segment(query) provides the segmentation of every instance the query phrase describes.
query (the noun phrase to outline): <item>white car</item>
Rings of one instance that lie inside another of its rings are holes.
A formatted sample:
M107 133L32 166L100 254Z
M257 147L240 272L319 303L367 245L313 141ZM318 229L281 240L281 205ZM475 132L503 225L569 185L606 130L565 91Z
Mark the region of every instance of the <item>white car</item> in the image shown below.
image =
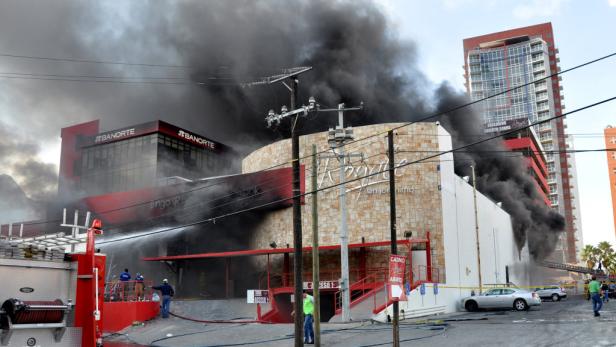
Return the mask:
M537 306L541 305L541 300L538 294L517 288L511 288L496 288L490 289L479 295L472 296L462 299L462 306L468 311L475 311L479 309L490 308L512 308L518 311L528 310L532 306Z

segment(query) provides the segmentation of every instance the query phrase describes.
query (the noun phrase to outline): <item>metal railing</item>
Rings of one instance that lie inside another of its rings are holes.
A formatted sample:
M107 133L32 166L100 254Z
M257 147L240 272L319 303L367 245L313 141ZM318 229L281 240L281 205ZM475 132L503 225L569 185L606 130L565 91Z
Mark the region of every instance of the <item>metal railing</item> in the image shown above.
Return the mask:
M151 287L153 282L149 280L147 281L120 281L106 282L104 296L106 302L115 302L138 301L152 301L154 291Z
M352 307L354 303L363 298L367 295L380 288L384 281L377 282L377 274L371 274L354 283L350 285L349 289L350 293L350 303ZM334 298L335 302L335 309L340 310L342 306L342 291L337 291Z

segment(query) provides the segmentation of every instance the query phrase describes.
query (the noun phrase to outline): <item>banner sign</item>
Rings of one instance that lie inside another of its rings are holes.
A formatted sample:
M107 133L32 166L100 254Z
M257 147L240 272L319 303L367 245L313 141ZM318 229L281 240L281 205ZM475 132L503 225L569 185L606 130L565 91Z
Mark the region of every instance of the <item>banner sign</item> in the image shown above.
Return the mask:
M389 287L390 289L389 294L391 299L396 301L399 300L405 300L406 296L404 292L404 280L405 274L406 256L396 255L390 255L389 272L389 279L388 281L390 285Z
M340 287L339 281L319 281L319 289L339 289ZM313 288L313 282L311 281L309 282L303 282L303 289L306 290L312 290Z
M269 303L269 295L268 290L247 290L247 303L252 304L264 304Z

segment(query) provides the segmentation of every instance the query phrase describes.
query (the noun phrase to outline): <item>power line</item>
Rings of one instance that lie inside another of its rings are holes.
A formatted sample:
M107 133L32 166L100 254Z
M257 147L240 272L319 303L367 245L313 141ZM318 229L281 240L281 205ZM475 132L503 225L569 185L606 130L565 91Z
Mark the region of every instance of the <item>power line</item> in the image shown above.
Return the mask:
M87 63L95 64L118 65L134 66L155 67L173 68L184 69L190 69L190 66L182 65L163 64L145 63L117 62L119 61L94 60L86 59L67 58L47 57L25 55L21 55L5 53L0 53L0 56L4 57L13 58L27 59L34 60L40 60L60 62Z
M342 145L347 145L373 137L377 136L384 135L391 130L395 130L420 122L432 119L445 114L453 112L484 101L497 96L506 94L510 92L553 77L581 68L612 57L616 56L616 52L614 52L609 54L580 64L553 74L547 76L503 91L498 93L487 96L483 98L450 108L450 109L432 114L411 122L405 123L387 130L367 136L366 137L351 141ZM544 119L533 124L538 124L547 123ZM519 130L525 129L530 127L525 127L523 128L519 128ZM547 118L548 121L554 118ZM567 112L562 114L568 114Z
M572 111L551 117L544 120L535 122L518 128L464 145L446 151L442 151L438 153L413 161L401 163L393 168L396 169L418 163L447 154L477 145L494 139L500 137L526 129L536 125L548 122L552 120L564 117L611 101L616 100L615 96L579 108ZM300 197L337 187L342 184L340 183L316 189L302 193L292 197L266 203L256 206L224 214L214 217L195 222L160 230L150 233L130 236L120 239L106 241L102 241L98 244L104 244L152 235L210 222L216 220L251 211L256 209L265 207L288 200L293 198ZM346 183L353 182L381 174L390 170L386 169L367 174L364 176L347 180Z
M459 110L483 101L512 91L546 79L566 73L597 62L616 56L616 52L591 60L534 81L514 87L499 93L484 97L484 98L470 102L455 106L445 111L435 113L411 122L405 123L382 132L378 132L370 135L341 144L341 146L349 146L371 138L386 134L390 130L396 130L420 122L424 121ZM291 164L294 160L289 160L255 172L262 172L280 167L286 165ZM512 132L507 132L499 135L517 132L519 130L525 129L531 126L520 128ZM162 200L164 199L159 199L141 203L135 205L140 205ZM541 121L534 123L539 124L546 123L554 117ZM34 222L36 223L25 224L23 225L46 224L49 222ZM310 154L296 159L299 161L310 157ZM317 153L317 155L329 152L329 149ZM115 209L111 212L131 207L133 206L127 206L127 207ZM572 113L574 112L562 113L561 116ZM197 189L203 189L206 187L202 187ZM4 55L0 53L0 57ZM178 195L174 195L170 197L177 196ZM70 59L66 61L71 61Z

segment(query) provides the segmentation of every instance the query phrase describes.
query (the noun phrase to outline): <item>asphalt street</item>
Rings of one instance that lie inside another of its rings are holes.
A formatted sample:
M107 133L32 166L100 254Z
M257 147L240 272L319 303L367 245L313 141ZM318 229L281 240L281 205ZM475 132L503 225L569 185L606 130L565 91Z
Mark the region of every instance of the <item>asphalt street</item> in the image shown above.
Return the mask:
M400 330L401 346L600 346L616 346L616 300L605 303L601 317L593 317L591 303L578 296L559 302L544 302L540 307L524 312L508 310L467 313L465 312L402 322ZM130 346L133 342L146 346L208 346L291 346L293 342L293 326L289 324L205 324L173 318L166 320L158 319L141 326L128 328L123 334L107 337L105 346ZM358 347L390 346L392 339L391 325L366 322L357 322L348 324L322 324L322 346L341 346Z

